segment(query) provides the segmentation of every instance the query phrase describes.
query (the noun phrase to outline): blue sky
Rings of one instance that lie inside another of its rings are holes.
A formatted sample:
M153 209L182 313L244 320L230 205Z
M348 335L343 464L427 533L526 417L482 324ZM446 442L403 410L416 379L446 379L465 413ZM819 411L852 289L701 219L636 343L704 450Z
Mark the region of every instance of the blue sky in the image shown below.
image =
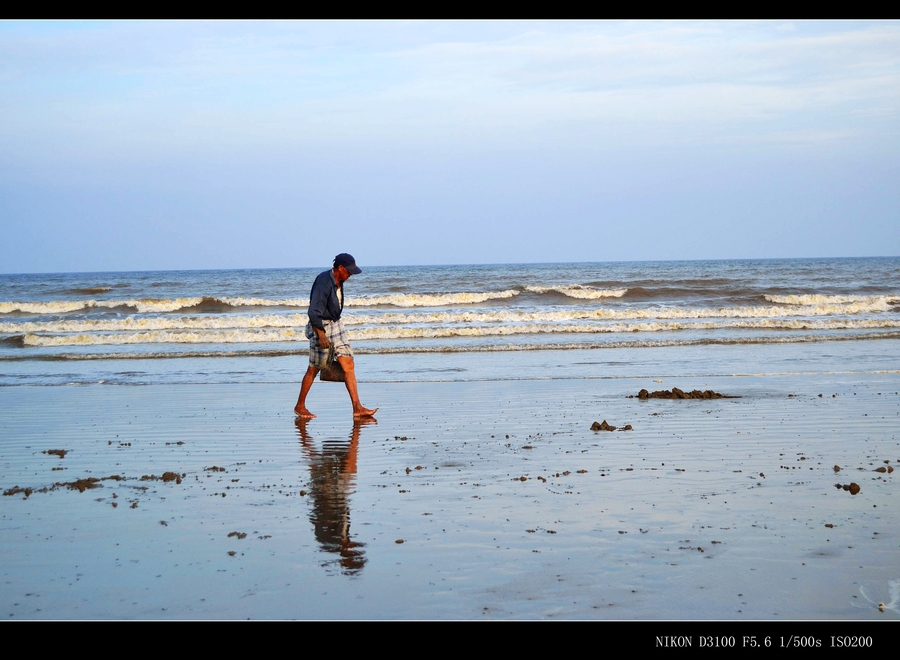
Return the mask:
M309 266L347 250L369 265L898 255L900 243L900 22L0 22L0 24L0 272L31 272Z

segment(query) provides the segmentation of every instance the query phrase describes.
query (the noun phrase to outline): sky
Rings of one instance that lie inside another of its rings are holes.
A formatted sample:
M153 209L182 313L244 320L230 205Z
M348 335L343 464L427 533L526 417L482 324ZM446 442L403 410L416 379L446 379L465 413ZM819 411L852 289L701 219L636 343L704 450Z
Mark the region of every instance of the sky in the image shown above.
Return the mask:
M900 22L567 22L393 21L321 22L4 21L0 31L0 273L300 267L326 264L338 252L352 252L360 264L383 265L868 256L900 256Z

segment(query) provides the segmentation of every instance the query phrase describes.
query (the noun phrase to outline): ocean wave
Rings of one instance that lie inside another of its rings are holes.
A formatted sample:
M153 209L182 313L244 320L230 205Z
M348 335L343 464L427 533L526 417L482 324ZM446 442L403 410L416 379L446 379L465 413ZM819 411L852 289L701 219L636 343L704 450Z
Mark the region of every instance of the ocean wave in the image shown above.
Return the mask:
M18 312L38 314L58 314L82 310L97 306L96 301L51 301L47 302L0 302L0 314L4 314Z
M519 295L519 291L513 290L491 292L470 292L448 293L418 294L393 294L377 296L348 297L346 307L388 305L399 307L425 307L480 303L488 300L512 298Z
M304 308L308 307L309 300L305 298L285 299L275 299L244 297L222 297L217 299L233 307L251 307L255 306L276 307L293 307Z
M522 324L518 325L409 327L381 327L355 328L348 331L352 340L368 340L467 337L488 337L533 334L598 334L658 332L691 330L695 331L740 330L816 330L820 331L900 328L900 319L822 320L818 321L761 319L750 321L720 322L671 322L584 324Z
M6 336L0 339L0 344L7 347L22 348L24 347L24 335L15 334L15 335Z
M296 314L240 316L236 315L183 317L163 316L145 317L131 316L121 319L65 319L50 321L0 322L0 334L35 333L120 332L162 330L202 330L275 327L280 328L289 328L304 327L308 321L307 314Z
M130 308L140 313L169 312L190 308L199 305L205 301L203 297L170 299L112 300L105 301L91 300L32 302L0 302L0 314L4 314L16 312L50 315L93 309L103 309Z
M181 311L226 312L241 307L281 307L308 308L308 298L276 299L245 297L222 297L200 296L171 299L132 299L29 302L0 302L0 314L7 314L16 312L47 315L102 309L126 308L141 313L167 313ZM492 292L470 292L427 294L394 294L375 296L348 297L346 307L365 307L387 305L398 307L424 307L479 303L489 300L510 298L519 295L519 291L508 290Z
M371 315L355 313L343 316L345 325L378 324L467 324L535 322L561 322L579 320L612 321L720 318L779 318L835 316L853 316L875 312L892 311L880 301L866 301L862 303L824 304L805 306L757 306L722 308L671 308L649 307L618 309L605 308L585 309L561 309L537 311L507 310L485 311L457 311L422 313L390 313Z
M595 328L589 332L621 332L672 329L770 328L791 329L805 328L832 329L900 327L900 318L846 318L822 319L813 314L802 314L803 318L792 318L780 308L766 308L780 311L777 315L769 317L759 314L749 314L741 321L703 321L703 319L742 319L742 315L714 310L594 310L543 312L518 312L506 311L491 313L461 312L443 312L410 314L390 313L378 315L366 314L344 314L343 321L351 333L388 332L405 328L410 332L423 331L472 334L491 334L490 328L500 329L497 333L510 332L517 328L536 326L547 327L546 331L567 332L566 327ZM107 332L118 333L164 331L209 331L222 330L237 331L270 328L304 329L308 321L307 314L244 315L127 317L120 319L64 319L52 321L0 321L0 335L87 333ZM567 325L579 321L591 324Z
M403 326L408 325L466 325L536 323L560 323L576 321L651 321L709 319L775 319L860 316L869 313L886 311L880 299L852 303L754 307L716 308L687 308L573 309L534 311L507 310L479 311L391 312L372 314L358 312L344 313L343 320L346 326L375 325ZM51 321L11 320L0 321L0 334L39 333L189 329L205 330L235 328L272 328L304 327L308 319L305 313L288 314L227 314L188 316L128 316L124 318L65 318ZM205 311L203 298L200 303L192 306L192 310Z
M78 334L46 336L26 333L23 338L23 345L28 346L42 346L46 347L59 346L123 345L134 344L177 343L193 344L198 343L244 343L306 341L305 334L290 328L277 330L185 331L162 331L104 334Z
M99 286L97 287L93 287L77 288L71 289L67 292L74 293L80 295L96 295L109 292L113 289L110 287Z
M819 331L900 328L900 319L852 319L812 320L759 319L727 322L717 321L695 321L691 322L663 321L628 323L536 323L511 325L395 326L354 327L348 330L351 341L467 337L489 337L531 334L599 334L678 331L761 330L815 330ZM106 333L80 333L45 335L27 331L24 335L13 335L22 346L110 345L168 343L236 343L289 342L306 340L304 332L296 327L274 328L255 328L187 329L183 328L150 330L146 329Z
M619 348L648 348L717 345L783 344L798 343L814 343L839 341L892 340L900 339L900 331L888 332L833 334L828 335L818 334L741 337L713 337L690 339L672 339L658 340L646 339L618 340L602 342L533 343L466 345L362 347L353 349L355 354L362 355L393 354L494 352L560 350L589 350ZM306 348L291 349L235 350L121 353L67 353L24 355L0 355L0 362L124 360L149 359L268 357L304 356L308 352Z
M637 340L584 343L499 344L476 346L429 346L373 348L353 349L356 354L448 353L493 352L554 350L588 350L618 348L651 348L718 345L784 344L793 343L815 343L833 341L849 341L891 339L900 339L900 332L886 332L845 335L801 335L768 337L762 336L754 337L653 340Z
M458 321L448 318L446 322L466 322L477 319L489 322L493 319L503 321L505 315L524 315L535 314L546 319L585 318L627 319L650 318L761 317L856 314L871 312L891 311L900 302L897 295L858 296L802 295L779 295L765 294L765 299L777 305L722 308L652 308L572 310L534 313L517 311L465 312L455 313ZM169 299L130 299L29 302L0 302L0 314L23 313L42 315L55 315L100 309L120 309L141 314L182 312L225 313L244 307L273 307L307 309L309 300L304 298L276 299L245 297L214 297L206 296ZM406 308L463 305L512 298L520 294L516 289L503 291L426 294L393 294L374 296L348 297L346 308L388 306ZM577 299L592 300L623 297L629 289L596 289L578 286L545 287L528 285L525 290L538 293L556 292ZM403 322L396 315L391 322ZM424 322L419 319L405 322Z
M525 286L524 290L535 293L559 293L572 298L581 299L597 299L611 297L618 298L623 296L628 290L624 288L618 289L599 289L591 286L583 285L571 285L569 286Z
M406 294L401 293L369 296L347 296L344 307L366 307L386 305L397 307L424 307L479 303L494 299L504 299L514 297L520 293L515 290L504 291ZM277 299L242 297L222 297L217 299L234 307L250 307L255 306L308 308L309 300L304 298L288 299Z
M767 301L781 304L799 306L838 305L863 305L884 310L900 303L900 295L895 294L885 295L849 295L802 294L792 295L782 295L766 294L763 296Z
M0 314L17 312L47 315L61 314L79 311L89 311L93 309L113 309L120 308L132 310L141 313L168 313L181 311L216 312L227 312L243 306L297 307L306 308L309 303L308 299L271 299L236 297L212 297L207 296L169 299L138 299L92 300L34 302L0 302Z

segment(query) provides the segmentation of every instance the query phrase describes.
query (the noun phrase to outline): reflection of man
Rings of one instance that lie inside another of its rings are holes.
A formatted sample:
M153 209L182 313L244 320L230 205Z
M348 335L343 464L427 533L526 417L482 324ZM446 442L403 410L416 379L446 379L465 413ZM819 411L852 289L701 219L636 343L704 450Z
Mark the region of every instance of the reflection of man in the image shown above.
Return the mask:
M348 440L328 441L323 442L321 451L317 450L307 430L308 420L298 416L295 423L310 473L310 496L312 504L310 519L313 524L316 538L323 551L340 555L337 561L345 574L357 574L366 563L363 548L365 544L352 541L350 535L350 497L353 492L357 467L357 452L361 427L366 424L377 423L374 419L356 419Z
M316 417L305 407L305 400L319 370L327 365L329 347L333 347L335 357L344 370L346 387L351 400L354 418L371 417L378 409L366 409L359 401L352 349L348 342L346 332L340 318L344 304L343 283L353 275L361 272L351 255L343 253L335 257L332 269L322 272L316 279L311 290L308 314L310 320L306 328L306 336L310 339L309 366L302 381L300 393L294 412L300 417L307 419Z

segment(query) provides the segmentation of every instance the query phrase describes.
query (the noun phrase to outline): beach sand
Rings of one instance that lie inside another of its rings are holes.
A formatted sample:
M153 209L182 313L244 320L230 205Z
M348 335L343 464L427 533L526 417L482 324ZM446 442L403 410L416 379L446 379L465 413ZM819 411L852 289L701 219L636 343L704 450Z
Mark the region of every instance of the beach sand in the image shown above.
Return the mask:
M300 426L291 412L298 385L281 383L0 388L0 466L3 490L33 488L0 498L0 616L6 619L854 619L900 619L900 517L897 506L900 472L875 472L900 463L900 381L893 373L691 377L437 382L362 382L363 403L380 407L376 423L354 426L343 386L316 383L308 404L320 417ZM638 400L628 395L671 388L713 390L742 398L694 401ZM88 477L105 479L82 492L59 484ZM630 431L590 431L591 423L602 420ZM154 479L168 472L180 475L180 482ZM858 495L835 487L858 483ZM360 375L374 374L361 357Z

